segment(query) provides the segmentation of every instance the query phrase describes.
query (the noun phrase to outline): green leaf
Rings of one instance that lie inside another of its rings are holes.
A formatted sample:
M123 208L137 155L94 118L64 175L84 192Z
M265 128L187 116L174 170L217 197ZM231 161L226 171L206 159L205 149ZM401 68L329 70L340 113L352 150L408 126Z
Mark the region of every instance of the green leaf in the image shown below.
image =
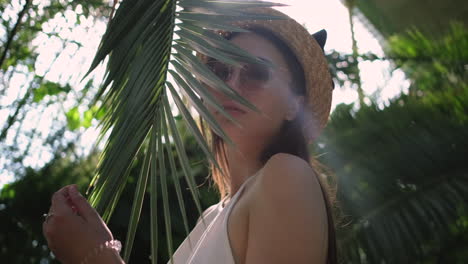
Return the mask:
M97 120L102 120L105 115L106 115L106 111L107 111L105 106L104 105L100 107L93 105L95 106L92 106L90 110L91 110L93 117Z
M71 90L71 86L68 84L62 87L60 84L53 82L47 81L43 83L42 83L39 88L33 90L33 101L37 103L41 101L46 95L50 95L50 96L59 94L59 93L63 92L67 93Z
M93 118L93 111L94 110L90 109L86 111L85 110L83 117L83 121L82 119L81 125L86 128L89 128L91 126Z
M180 24L177 26L189 33L195 34L204 41L202 42L191 39L192 41L196 41L199 45L205 45L207 44L215 50L229 55L231 59L235 59L240 62L249 63L255 63L273 67L274 65L266 61L253 56L248 52L244 50L236 45L228 41L219 35L213 32L205 30L193 24ZM221 62L229 62L223 59L222 59ZM185 41L185 39L183 38L180 40Z
M90 68L83 78L84 78L97 67L99 63L105 59L105 58L131 30L144 23L141 22L143 16L151 5L160 7L164 1L157 1L147 0L145 1L122 1L107 29L101 41L99 48L91 65Z
M245 33L250 31L238 27L227 24L222 24L212 23L205 21L193 21L192 24L196 26L210 30L219 30L233 32L243 32Z
M201 37L204 35L194 33L193 31L183 30L184 29L177 31L176 30L176 34L181 37L181 41L176 42L186 47L190 47L201 53L205 55L234 66L241 66L242 64L237 61L230 58L227 54L215 49L206 48L210 45L206 40Z
M130 256L135 236L136 231L140 216L143 204L143 200L146 190L147 178L148 180L150 161L152 156L150 150L147 150L141 171L141 173L138 180L133 202L132 209L130 216L129 227L127 235L126 240L124 251L124 259L126 263L128 263ZM150 147L152 144L152 137L150 140Z
M235 91L218 78L208 67L199 61L200 60L179 45L175 45L174 49L179 53L172 55L180 60L178 61L182 63L187 67L189 67L193 74L203 82L210 86L218 89L222 92L227 96L249 108L257 112L260 112L256 107L245 99Z
M222 13L214 14L202 13L186 12L182 11L178 13L177 18L185 22L202 21L207 21L211 22L215 24L223 24L223 22L228 21L254 20L266 20L283 19L285 18L268 15L258 15L254 13L236 12L229 12L226 14L220 14Z
M171 63L180 75L180 78L183 78L187 84L192 89L196 91L201 98L234 123L237 124L239 123L225 111L223 107L219 103L207 89L207 87L200 83L197 79L193 77L191 73L184 68L181 64L176 61L172 61ZM183 84L183 87L186 91L188 86L184 85ZM208 114L206 118L210 118ZM231 140L227 139L228 143Z
M169 125L169 130L174 140L177 152L181 165L186 181L188 185L197 209L200 216L202 213L201 205L199 199L199 193L192 173L191 172L190 167L184 146L180 137L179 132L173 119L170 110L170 105L168 101L167 96L163 96L163 104L165 111L165 115Z
M166 150L167 155L168 155L171 173L175 188L178 200L179 207L183 220L184 227L187 237L190 231L188 222L187 217L184 200L182 192L177 174L177 169L174 157L172 153L171 143L169 138L168 129L165 123L166 122L162 122L162 128L161 128L163 132ZM172 261L172 254L170 254L171 258ZM172 240L171 242L168 244L172 244Z
M221 170L221 169L216 160L213 154L210 150L206 142L198 128L190 113L183 103L181 99L175 90L170 83L167 84L176 104L183 117L187 123L188 127L202 149L205 153L208 158L217 168ZM227 137L225 134L223 136Z
M226 10L243 10L247 8L263 7L284 6L288 6L283 4L271 2L263 1L256 1L234 0L219 0L215 1L209 0L181 0L181 6L185 8L203 8L209 10L219 10L220 13L223 14L227 13Z
M80 114L78 108L79 107L75 107L71 109L66 113L66 115L68 128L73 131L79 128L81 123L80 120Z
M207 121L211 126L213 130L217 133L224 139L230 143L232 143L219 125L200 99L196 96L184 80L174 72L170 70L169 72L174 78L177 84L184 89L188 97L192 104L198 111ZM178 106L183 106L182 100L179 97L177 93L171 83L167 83L167 85L173 95L174 99L177 100ZM186 114L190 114L187 109L186 113L184 107L181 113ZM232 119L235 124L239 124L235 120L234 121L231 116L231 121Z
M143 43L141 50L142 54L134 59L138 66L127 69L131 71L127 75L130 79L118 85L114 83L104 104L110 107L108 112L103 121L103 132L113 127L103 154L113 153L99 165L98 171L100 180L93 182L96 192L99 196L91 195L91 201L96 204L98 211L109 211L108 202L114 194L108 190L115 189L129 167L151 126L152 115L158 104L158 98L161 93L164 83L170 48L170 33L172 29L171 17L161 14L154 19L164 19L159 23L161 27L151 32L147 42ZM107 181L110 176L113 180ZM130 127L133 131L126 129ZM112 101L119 103L110 103Z
M145 153L145 161L137 185L124 255L125 259L129 259L148 176L151 175L150 190L152 263L156 263L158 247L157 240L157 184L160 179L168 247L168 254L173 255L172 244L169 192L167 188L169 171L176 183L176 163L171 150L173 143L186 181L198 212L202 213L199 195L182 140L171 112L171 108L167 96L167 88L171 91L183 118L205 153L213 162L214 158L188 110L172 85L165 86L170 60L175 66L177 71L170 72L200 113L222 135L222 130L201 102L200 97L226 114L222 108L197 79L220 90L229 97L258 112L254 106L216 77L192 52L197 49L204 54L235 64L246 61L264 63L216 34L204 31L203 27L211 23L212 27L235 29L226 20L253 19L274 19L270 16L247 14L242 10L248 6L269 5L261 2L219 1L220 5L207 1L141 0L137 1L123 0L109 25L90 68L87 74L108 57L105 80L93 102L101 102L101 108L92 108L84 113L82 125L89 126L93 116L101 121L102 130L101 137L109 134L96 175L89 186L93 189L89 199L98 212L102 214L105 221L109 220L127 180L131 165L140 153ZM176 190L181 212L185 210L180 187L176 184ZM177 18L181 19L179 32L175 32ZM76 108L76 113L70 112L70 117L81 118ZM188 233L187 219L184 215L184 227ZM210 10L219 16L204 14ZM175 34L179 34L179 39L174 41ZM176 3L182 8L176 11ZM197 3L199 12L195 12ZM147 147L148 136L150 143Z
M157 257L158 249L158 219L157 192L157 181L159 176L157 172L157 165L158 149L157 145L159 136L158 131L162 131L158 126L163 115L163 112L160 107L154 117L153 128L151 134L151 140L150 149L153 154L153 158L151 160L151 166L150 199L150 216L151 228L150 226L151 234L151 260L152 264L157 264L158 256Z
M167 141L162 144L162 136L158 136L158 158L160 171L161 189L163 200L163 207L165 223L166 233L167 231L166 237L167 245L172 245L172 234L171 221L171 217L169 209L169 201L167 187L167 175L169 174L166 169L166 164L164 151L165 149L164 145L171 144ZM165 134L167 133L165 125L165 120L161 119L160 128ZM171 256L173 255L172 247L168 246L168 255ZM172 256L171 258L171 264L172 262Z

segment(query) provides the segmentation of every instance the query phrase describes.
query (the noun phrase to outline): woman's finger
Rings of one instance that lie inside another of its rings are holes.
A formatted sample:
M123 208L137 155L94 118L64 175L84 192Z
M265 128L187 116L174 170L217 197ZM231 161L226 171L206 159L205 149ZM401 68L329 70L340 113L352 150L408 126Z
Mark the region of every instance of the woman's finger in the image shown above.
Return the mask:
M50 213L57 215L66 215L72 213L72 210L67 201L68 193L68 186L65 186L58 191L53 194L51 202L52 203L49 214Z
M52 204L50 208L47 216L43 223L43 232L46 239L48 243L49 248L53 251L55 245L54 240L57 235L57 230L60 230L60 225L62 225L67 217L72 212L70 207L67 203L66 193L68 192L67 187L63 187L58 191L54 193L51 200L51 204Z
M100 218L99 217L99 216L93 207L88 203L87 199L80 194L78 190L76 185L71 185L69 189L68 188L69 197L71 201L76 207L80 215L87 221L92 221Z
M65 186L63 187L54 193L51 197L51 204L55 203L54 202L54 198L55 196L60 194L63 195L67 195L68 191L68 186Z

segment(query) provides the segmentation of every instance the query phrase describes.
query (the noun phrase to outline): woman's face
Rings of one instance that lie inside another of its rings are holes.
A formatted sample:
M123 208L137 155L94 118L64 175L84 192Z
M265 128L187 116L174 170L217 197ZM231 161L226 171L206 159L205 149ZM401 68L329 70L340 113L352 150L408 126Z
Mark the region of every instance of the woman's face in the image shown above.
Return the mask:
M228 78L226 78L226 84L236 91L242 96L257 107L261 113L255 112L225 96L222 92L213 88L209 89L211 92L224 108L242 127L240 128L222 114L209 105L209 109L229 137L237 143L262 142L268 142L279 130L284 120L293 120L300 108L302 98L294 94L290 86L291 80L291 74L287 68L287 64L279 50L268 40L259 35L252 33L243 33L233 37L230 41L251 54L263 60L267 60L276 67L263 67L267 72L253 66L246 66L242 72L239 68L234 68ZM250 141L248 142L238 142L240 141ZM213 69L217 70L215 65Z

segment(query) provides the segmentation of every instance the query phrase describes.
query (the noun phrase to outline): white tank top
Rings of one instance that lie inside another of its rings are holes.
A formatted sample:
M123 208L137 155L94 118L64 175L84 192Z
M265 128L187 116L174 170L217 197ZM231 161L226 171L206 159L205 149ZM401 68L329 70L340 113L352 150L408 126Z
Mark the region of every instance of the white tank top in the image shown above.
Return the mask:
M256 174L250 177L244 182L236 193L223 208L223 206L226 202L227 197L216 204L211 206L203 212L204 218L204 224L201 218L189 235L182 243L173 255L173 264L235 264L228 236L227 227L227 223L228 217L234 205L239 198L248 182L252 180L261 170L259 170ZM169 260L168 264L172 263Z

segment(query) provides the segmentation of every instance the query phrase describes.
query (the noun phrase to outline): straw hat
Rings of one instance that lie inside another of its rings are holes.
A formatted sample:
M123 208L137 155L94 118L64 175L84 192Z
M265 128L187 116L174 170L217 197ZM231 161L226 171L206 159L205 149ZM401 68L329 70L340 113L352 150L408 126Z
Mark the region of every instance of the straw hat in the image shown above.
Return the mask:
M275 20L257 20L233 22L232 25L245 29L254 28L262 28L267 30L285 43L296 56L304 71L305 82L307 94L303 131L308 143L316 139L327 123L331 107L332 91L334 87L326 59L323 50L326 40L326 31L322 30L312 35L301 25L293 19L283 13L271 8L252 8L248 10L256 13L282 17L285 19Z

